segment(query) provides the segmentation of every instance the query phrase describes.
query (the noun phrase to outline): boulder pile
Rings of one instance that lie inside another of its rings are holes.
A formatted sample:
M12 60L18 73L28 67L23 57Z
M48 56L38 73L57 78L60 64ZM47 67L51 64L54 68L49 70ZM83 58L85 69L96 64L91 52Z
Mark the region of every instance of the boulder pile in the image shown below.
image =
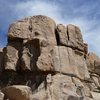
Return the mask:
M61 24L56 25L55 21L52 19L46 16L38 15L39 16L34 16L23 19L18 21L11 24L8 31L8 42L6 47L0 49L0 100L100 100L100 59L96 54L88 52L88 44L84 43L81 31L77 26L70 24L66 26L65 26Z

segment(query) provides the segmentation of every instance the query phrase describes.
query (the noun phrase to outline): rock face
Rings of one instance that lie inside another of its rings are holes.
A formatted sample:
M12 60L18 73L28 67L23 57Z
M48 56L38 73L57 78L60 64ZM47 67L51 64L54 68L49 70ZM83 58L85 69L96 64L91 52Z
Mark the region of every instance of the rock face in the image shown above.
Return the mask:
M4 100L8 100L6 99L13 100L95 100L99 99L95 96L99 95L100 89L100 58L96 55L93 53L88 53L88 45L83 41L82 34L80 30L77 26L69 24L70 25L65 26L61 24L56 25L55 21L48 17L40 15L36 16L29 17L11 24L8 31L8 43L6 47L2 49L0 49L0 88L1 90L4 94ZM2 97L0 93L1 98L3 98L3 95Z

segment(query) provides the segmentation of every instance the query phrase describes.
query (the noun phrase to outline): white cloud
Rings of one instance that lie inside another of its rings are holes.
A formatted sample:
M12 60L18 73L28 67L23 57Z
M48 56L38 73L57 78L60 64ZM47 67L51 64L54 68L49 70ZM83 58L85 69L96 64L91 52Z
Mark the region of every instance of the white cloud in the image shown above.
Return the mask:
M18 18L22 18L26 16L39 15L44 15L48 16L52 18L58 22L61 20L60 9L58 6L58 4L57 6L54 2L52 3L53 2L48 2L39 0L35 0L33 1L28 1L16 4L16 6L15 7Z
M99 47L100 41L100 34L99 36L100 28L100 22L99 22L95 19L95 15L94 17L94 20L88 20L88 14L91 13L92 10L96 7L98 3L97 3L91 7L91 6L82 5L80 8L73 8L72 6L73 14L69 15L66 15L71 11L67 9L68 10L64 9L61 9L63 8L59 6L58 3L49 1L48 2L45 0L44 1L38 0L33 0L35 1L29 0L31 1L21 2L17 3L15 7L15 12L17 17L18 15L18 18L22 18L27 16L40 15L40 14L48 16L52 18L58 23L68 24L71 23L76 25L80 27L82 31L84 38L85 41L88 42L89 46L89 50L95 52L100 56L100 50L99 52L100 46ZM63 17L62 12L62 10L66 11L65 12L66 17ZM77 13L79 14L75 16L74 13L77 14ZM99 12L95 12L96 15Z

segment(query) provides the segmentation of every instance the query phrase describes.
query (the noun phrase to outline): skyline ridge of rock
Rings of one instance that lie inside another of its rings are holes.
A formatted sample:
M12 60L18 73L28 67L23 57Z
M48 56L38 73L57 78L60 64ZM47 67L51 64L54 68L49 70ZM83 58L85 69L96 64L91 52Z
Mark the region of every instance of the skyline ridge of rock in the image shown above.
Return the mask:
M0 49L0 90L1 88L0 96L0 100L8 100L6 99L13 100L99 100L100 98L100 64L100 58L96 55L93 53L89 53L88 50L88 44L84 43L81 31L77 26L70 24L66 26L62 24L60 24L56 25L55 21L52 19L46 16L40 15L36 16L32 16L18 21L11 24L8 31L8 42L6 47L2 49Z

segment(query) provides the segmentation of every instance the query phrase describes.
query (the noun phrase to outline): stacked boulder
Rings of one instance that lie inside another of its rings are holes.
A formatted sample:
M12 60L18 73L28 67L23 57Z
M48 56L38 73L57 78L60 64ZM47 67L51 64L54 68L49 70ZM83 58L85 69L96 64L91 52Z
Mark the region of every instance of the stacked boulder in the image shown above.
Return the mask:
M71 24L65 26L61 24L56 25L55 21L48 17L40 15L23 19L11 24L8 31L8 42L7 46L0 51L0 85L1 91L5 96L0 96L2 98L12 100L100 100L100 83L99 79L100 73L100 58L93 53L88 53L88 47L86 43L84 43L80 29L76 26Z

